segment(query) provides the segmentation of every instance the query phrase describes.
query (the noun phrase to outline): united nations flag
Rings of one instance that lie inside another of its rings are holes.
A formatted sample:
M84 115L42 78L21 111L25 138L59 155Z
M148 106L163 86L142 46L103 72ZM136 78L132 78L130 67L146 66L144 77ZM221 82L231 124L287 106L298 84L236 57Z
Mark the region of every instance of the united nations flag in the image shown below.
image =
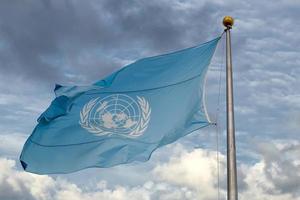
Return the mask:
M109 167L135 161L145 161L149 159L153 151L159 147L171 143L193 131L209 125L203 103L203 83L207 69L220 37L211 41L194 47L167 54L145 58L126 66L107 77L89 86L75 86L69 87L57 85L55 89L56 98L52 102L48 109L38 118L38 123L33 132L26 142L20 157L21 164L26 171L39 174L62 173L68 173L91 167Z

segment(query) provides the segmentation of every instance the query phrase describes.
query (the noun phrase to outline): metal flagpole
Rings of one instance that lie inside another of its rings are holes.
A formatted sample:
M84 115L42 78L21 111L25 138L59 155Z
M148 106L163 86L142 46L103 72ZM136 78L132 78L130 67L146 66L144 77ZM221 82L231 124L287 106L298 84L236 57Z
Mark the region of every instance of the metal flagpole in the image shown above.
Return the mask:
M226 89L227 111L227 200L238 200L237 178L236 159L235 135L234 116L233 88L232 68L231 45L231 41L230 30L232 27L234 22L233 18L229 16L225 16L223 20L223 25L227 28L225 29L226 35Z

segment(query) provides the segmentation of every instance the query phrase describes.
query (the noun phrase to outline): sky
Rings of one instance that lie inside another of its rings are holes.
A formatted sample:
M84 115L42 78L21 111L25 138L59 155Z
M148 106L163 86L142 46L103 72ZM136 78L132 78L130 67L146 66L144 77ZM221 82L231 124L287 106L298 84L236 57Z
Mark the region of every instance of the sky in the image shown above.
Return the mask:
M264 1L258 0L246 1L230 0L226 1L216 0L153 0L125 1L109 0L65 1L35 0L20 1L2 0L0 4L0 192L0 200L63 200L76 199L99 200L186 200L203 199L207 200L226 199L226 151L225 112L225 77L224 38L220 41L207 75L206 94L207 107L211 119L220 121L218 127L209 127L193 133L173 143L155 151L150 160L144 163L137 162L105 169L88 169L65 175L35 175L23 171L18 160L23 144L35 126L37 117L47 108L54 96L53 90L56 83L64 85L88 85L102 78L125 65L141 58L170 52L205 42L218 36L223 32L222 19L226 14L236 18L232 33L237 151L239 195L241 200L300 200L300 80L298 76L300 72L300 23L300 2L293 0Z

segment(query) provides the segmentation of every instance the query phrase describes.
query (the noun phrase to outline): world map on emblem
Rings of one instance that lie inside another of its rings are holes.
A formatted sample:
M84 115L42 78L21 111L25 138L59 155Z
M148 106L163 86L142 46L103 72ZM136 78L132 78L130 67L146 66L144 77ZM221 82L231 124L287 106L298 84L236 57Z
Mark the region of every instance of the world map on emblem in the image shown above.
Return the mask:
M147 100L143 97L136 96L136 98L134 98L124 94L114 94L101 98L99 97L91 100L84 105L80 113L80 119L79 123L81 127L92 133L97 135L118 134L131 137L135 137L139 136L143 134L147 128L150 120L151 109Z

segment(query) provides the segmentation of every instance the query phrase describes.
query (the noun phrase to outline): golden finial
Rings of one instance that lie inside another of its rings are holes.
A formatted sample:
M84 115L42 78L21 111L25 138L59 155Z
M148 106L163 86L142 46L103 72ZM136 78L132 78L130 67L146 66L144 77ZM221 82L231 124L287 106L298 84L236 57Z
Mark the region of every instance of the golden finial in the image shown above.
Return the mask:
M223 25L227 28L231 28L232 27L234 23L234 19L230 16L225 16L223 19Z

